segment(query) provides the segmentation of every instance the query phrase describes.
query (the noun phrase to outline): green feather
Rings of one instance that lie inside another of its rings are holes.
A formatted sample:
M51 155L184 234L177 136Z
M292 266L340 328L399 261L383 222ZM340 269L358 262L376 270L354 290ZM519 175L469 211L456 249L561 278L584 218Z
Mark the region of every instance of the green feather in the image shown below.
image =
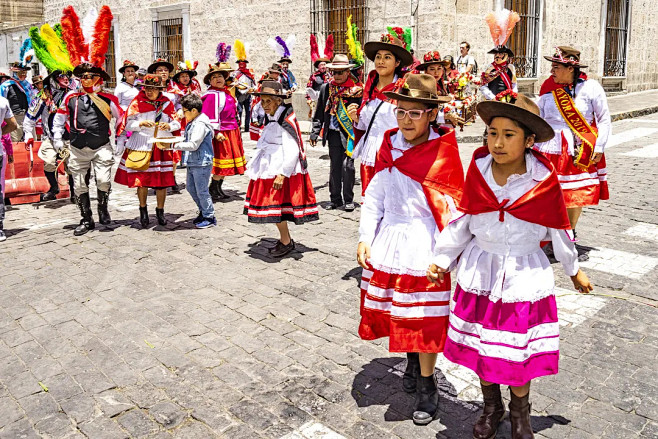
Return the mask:
M403 35L407 50L411 51L412 47L412 29L409 27L405 28L404 29L404 33Z
M53 26L53 29L59 38L60 42L60 46L63 52L67 54L68 57L68 50L66 46L66 44L63 37L63 33L62 27L60 23L58 23Z

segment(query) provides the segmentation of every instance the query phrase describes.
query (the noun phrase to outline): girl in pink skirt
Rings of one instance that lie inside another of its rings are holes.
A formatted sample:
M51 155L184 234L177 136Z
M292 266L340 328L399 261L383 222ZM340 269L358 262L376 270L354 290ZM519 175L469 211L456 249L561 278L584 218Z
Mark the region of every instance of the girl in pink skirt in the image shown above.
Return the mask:
M532 378L558 373L559 348L559 329L552 268L540 245L543 240L552 242L555 255L577 290L585 294L593 289L587 277L580 269L564 201L555 169L543 155L531 149L535 141L541 142L554 136L553 130L539 115L539 108L527 97L520 95L514 103L491 101L479 103L477 111L488 126L488 145L475 151L466 178L463 196L458 208L466 214L445 228L436 242L433 261L428 270L428 280L437 281L459 260L456 289L444 353L446 358L475 371L480 378L485 410L474 426L474 439L493 439L505 411L500 394L500 383L511 387L510 417L512 428L512 439L529 439L534 437L530 423L529 389Z

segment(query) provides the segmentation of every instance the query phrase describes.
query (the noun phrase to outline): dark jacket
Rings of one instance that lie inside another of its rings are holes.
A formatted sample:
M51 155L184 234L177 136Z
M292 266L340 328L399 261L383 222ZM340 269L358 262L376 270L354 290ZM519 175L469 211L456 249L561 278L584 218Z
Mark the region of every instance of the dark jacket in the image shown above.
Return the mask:
M314 116L312 122L312 128L310 136L310 140L317 140L321 131L323 132L322 145L326 145L327 135L330 128L331 115L329 111L325 111L327 104L330 83L325 83L321 87ZM357 97L351 97L344 100L346 107L353 103L360 105L362 100L362 94ZM340 129L341 139L344 147L347 145L347 134L341 127Z
M71 145L77 148L81 148L88 147L92 149L97 149L110 141L110 121L103 114L100 109L93 104L90 98L81 96L77 96L68 100L68 110L71 118L70 127L70 139ZM81 130L76 130L74 122L76 101L78 100L77 125ZM104 96L98 95L110 105L112 104L111 100Z

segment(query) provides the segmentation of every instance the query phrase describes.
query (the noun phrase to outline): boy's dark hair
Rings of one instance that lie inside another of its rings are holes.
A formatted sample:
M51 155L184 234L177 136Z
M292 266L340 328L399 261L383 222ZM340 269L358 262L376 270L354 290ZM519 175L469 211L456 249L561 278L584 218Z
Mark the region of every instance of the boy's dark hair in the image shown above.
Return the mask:
M196 109L201 114L203 104L201 98L195 94L189 94L184 96L181 100L181 106L185 109L189 110Z
M471 46L470 45L467 41L463 41L459 44L462 45L462 44L466 46L469 51L470 51Z

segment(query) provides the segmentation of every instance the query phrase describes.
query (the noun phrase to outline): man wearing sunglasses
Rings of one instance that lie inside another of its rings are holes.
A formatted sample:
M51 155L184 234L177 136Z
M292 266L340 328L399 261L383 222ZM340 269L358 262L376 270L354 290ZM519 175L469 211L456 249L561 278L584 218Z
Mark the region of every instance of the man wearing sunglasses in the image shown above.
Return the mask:
M313 127L309 139L311 146L315 146L321 131L323 131L322 145L329 144L330 169L329 189L331 201L322 207L328 210L336 209L344 204L346 211L352 211L356 208L353 202L355 177L354 161L351 157L351 149L354 143L354 133L351 119L347 113L347 109L351 103L360 105L363 94L363 88L361 84L356 82L351 74L351 68L355 66L350 63L347 56L342 54L336 54L332 62L325 67L332 72L333 78L330 82L324 84L320 89L317 105L312 123Z
M479 90L487 100L501 100L505 99L513 93L518 92L515 68L511 61L514 56L512 50L503 45L498 45L488 52L494 55L494 61L482 75L482 85Z
M89 191L85 176L89 169L93 167L97 189L99 222L104 225L110 224L111 220L108 210L108 205L112 167L114 163L113 147L110 142L110 135L124 114L115 95L102 92L102 84L111 78L102 68L84 62L75 68L73 74L81 80L81 90L69 93L55 115L53 125L53 145L60 152L64 147L64 135L69 125L70 155L68 166L73 179L76 200L81 212L82 220L74 232L75 237L84 234L95 227L91 209ZM115 123L111 123L114 117Z

